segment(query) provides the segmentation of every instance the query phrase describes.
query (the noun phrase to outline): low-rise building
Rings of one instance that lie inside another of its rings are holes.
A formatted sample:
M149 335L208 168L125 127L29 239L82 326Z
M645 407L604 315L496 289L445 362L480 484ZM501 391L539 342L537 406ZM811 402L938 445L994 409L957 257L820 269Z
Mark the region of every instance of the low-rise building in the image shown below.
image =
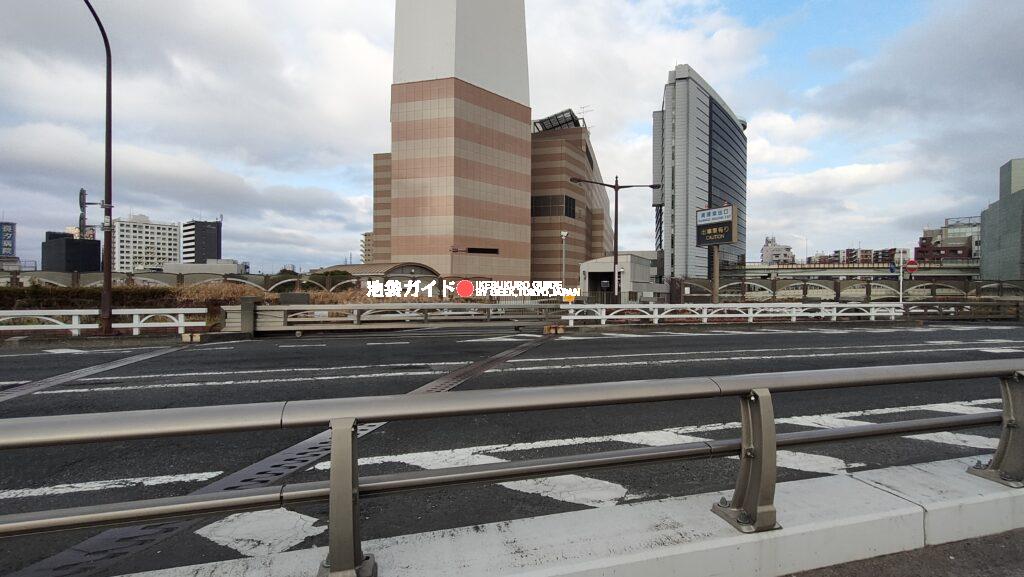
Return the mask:
M656 282L658 273L658 251L619 252L620 292L622 302L663 302L668 298L669 288L668 284ZM614 294L613 257L607 256L583 262L580 266L579 283L582 298L587 302L611 302Z
M794 264L796 259L791 246L787 245L781 245L777 243L775 236L765 238L765 243L761 250L761 262L764 264L774 265L789 264Z
M959 217L946 219L944 225L939 228L929 228L924 230L919 240L919 245L915 249L915 259L921 262L940 262L946 260L967 260L978 258L981 251L982 231L981 217Z

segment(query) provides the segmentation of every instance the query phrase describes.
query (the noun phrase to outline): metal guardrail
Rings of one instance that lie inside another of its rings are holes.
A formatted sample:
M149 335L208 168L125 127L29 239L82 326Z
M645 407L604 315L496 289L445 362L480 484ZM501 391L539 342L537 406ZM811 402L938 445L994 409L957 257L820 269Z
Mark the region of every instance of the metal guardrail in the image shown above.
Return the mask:
M464 484L496 482L671 460L695 459L740 454L741 469L732 498L714 505L715 512L743 533L778 529L774 504L776 447L1003 423L998 450L988 466L978 466L969 472L1012 487L1024 487L1024 441L1017 423L1024 413L1024 359L1000 360L668 379L439 393L431 395L366 397L5 419L0 421L0 449L200 434L329 425L333 431L330 481L325 481L0 516L0 537L69 529L281 507L304 502L330 500L328 571L333 575L361 576L376 575L374 560L361 552L358 497ZM741 405L742 438L612 451L475 466L358 477L355 426L359 423L703 398L738 397ZM776 435L772 393L994 377L1002 381L1003 413L963 415Z
M931 302L906 302L906 313L908 317L922 319L945 319L949 318L975 320L1020 320L1021 307L1019 303L1010 301L947 302L941 301Z
M0 331L29 331L36 330L61 331L68 330L72 336L80 336L83 330L99 330L99 309L65 309L63 310L14 310L0 311ZM138 309L113 309L112 313L115 318L130 318L130 321L113 322L114 329L131 329L133 335L139 335L144 329L159 328L176 328L179 334L184 334L187 328L206 327L207 308L142 308ZM12 321L26 321L36 321L36 324L2 324ZM203 320L187 320L186 316L203 315Z
M623 305L581 304L562 305L562 310L567 313L560 317L572 327L581 322L597 322L604 325L611 321L637 321L655 324L670 322L691 322L706 323L720 321L744 321L751 323L762 321L780 321L797 322L801 320L823 320L828 321L851 320L896 320L904 315L904 305L897 303L829 303L813 304L791 303L723 303L719 304L651 304L647 305L627 304Z
M560 304L532 303L498 304L441 302L437 303L396 303L317 305L239 305L222 307L226 314L225 332L272 332L314 330L345 330L369 325L375 328L407 328L420 325L465 322L540 322L557 320Z

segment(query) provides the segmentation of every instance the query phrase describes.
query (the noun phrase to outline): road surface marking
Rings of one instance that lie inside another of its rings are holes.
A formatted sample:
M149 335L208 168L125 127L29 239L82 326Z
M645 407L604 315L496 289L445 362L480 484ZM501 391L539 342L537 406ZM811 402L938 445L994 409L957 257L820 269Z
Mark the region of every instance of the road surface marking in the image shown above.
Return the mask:
M86 352L80 349L66 348L59 348L57 349L45 349L44 352L52 354L76 354Z
M423 370L425 371L415 371L322 376L311 376L288 378L237 380L192 382L182 383L159 383L155 384L81 388L74 389L70 388L39 391L32 394L59 394L105 392L177 388L189 388L211 386L244 385L279 383L304 382L361 379L406 376L417 376L446 374L446 371Z
M508 362L514 363L598 359L647 357L652 356L683 356L706 355L709 351L676 351L641 353L613 354L546 357L515 359ZM870 349L890 349L923 346L917 342L910 344L858 345L836 346L808 347L801 349L805 351L835 351ZM771 348L749 349L718 350L719 354L729 353L734 354L784 352L793 351L792 347L784 348ZM971 345L971 344L983 346L983 342L967 343L956 342L949 344ZM1023 345L1024 341L1016 341ZM568 337L560 337L564 339Z
M280 373L315 372L350 370L359 370L385 368L406 368L412 365L420 366L421 365L435 367L469 365L470 361L455 361L451 362L399 363L368 365L353 365L318 367L299 367L275 369L274 368L242 370L189 372L97 377L79 379L83 382L130 380L135 380L157 378L169 378L257 374Z
M393 341L391 342L369 342L365 344L368 346L377 346L398 345L405 345L412 344L408 341Z
M694 363L751 361L782 359L794 359L878 356L904 354L939 354L949 352L982 352L986 349L975 347L964 347L939 349L933 348L894 350L888 347L884 350L858 351L834 351L823 353L803 353L772 355L753 355L687 358L563 364L531 366L518 366L488 369L485 373L506 373L534 371L554 371L596 368L685 364ZM111 392L134 390L188 388L210 386L247 385L316 382L322 381L433 375L445 373L437 370L413 371L348 375L333 375L243 380L209 381L178 383L161 383L103 387L54 389L39 391L32 394L57 394ZM536 362L543 362L551 359L540 359Z
M54 485L46 487L0 490L0 499L8 499L32 497L43 497L75 493L145 486L155 486L175 483L198 482L212 479L222 475L222 470L199 473L129 478L85 482Z
M285 509L271 509L259 511L234 514L199 529L195 533L218 544L232 549L248 557L260 557L284 552L300 544L308 538L323 533L329 528L325 525L316 526L318 519Z
M519 333L515 334L505 335L491 337L463 340L457 341L460 343L485 342L520 342L541 337L543 335L538 335L530 333Z
M938 432L908 436L904 438L928 441L946 444L982 449L994 450L998 447L999 439L967 434L948 432Z
M979 349L980 352L990 353L997 354L1018 354L1024 352L1020 349L998 348L992 349Z
M278 345L279 348L317 348L326 347L326 344L295 344L291 345Z

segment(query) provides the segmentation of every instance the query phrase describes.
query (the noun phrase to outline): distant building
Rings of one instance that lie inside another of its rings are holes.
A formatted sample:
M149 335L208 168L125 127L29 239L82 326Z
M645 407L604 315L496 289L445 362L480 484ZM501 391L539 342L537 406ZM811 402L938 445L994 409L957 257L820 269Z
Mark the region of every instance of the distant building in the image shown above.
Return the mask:
M362 234L361 245L361 260L363 264L368 264L374 262L374 232L367 232Z
M246 262L240 262L228 259L207 259L205 263L167 263L161 267L161 272L173 274L191 274L196 273L219 274L249 274L249 264Z
M222 221L198 221L192 220L181 225L181 263L201 264L211 260L220 260L222 256Z
M820 252L806 259L807 264L830 265L841 265L845 264L858 265L883 264L899 263L901 254L904 262L910 258L908 249L889 248L876 250L857 248L837 249L831 253L824 253Z
M161 267L167 263L180 262L180 226L176 223L160 223L154 222L144 215L135 215L125 219L114 219L113 224L113 254L113 272L129 273L139 269L153 269Z
M1000 168L1000 198L981 213L982 246L981 267L981 278L988 280L1017 280L1024 279L1024 196L1024 158L1011 160Z
M688 65L680 65L671 71L664 89L662 110L654 112L653 125L653 179L664 187L653 192L656 222L655 241L656 249L663 252L663 277L709 278L712 249L696 245L696 210L732 205L738 213L738 242L719 248L723 267L744 265L745 261L747 153L746 122L738 117L711 86Z
M96 226L86 226L84 235L79 234L79 226L70 226L65 228L64 232L72 235L72 238L78 239L80 238L88 240L97 240L96 231Z
M47 232L41 248L42 258L42 270L56 272L97 272L102 270L100 255L100 241L93 239L76 239L73 234L61 232Z
M945 260L967 260L979 258L982 248L982 226L981 217L961 217L946 219L943 227L935 229L925 229L920 237L918 246L915 250L915 259L922 262L941 262Z
M775 237L766 237L765 244L761 250L761 263L772 265L794 264L796 259L791 246L778 244Z

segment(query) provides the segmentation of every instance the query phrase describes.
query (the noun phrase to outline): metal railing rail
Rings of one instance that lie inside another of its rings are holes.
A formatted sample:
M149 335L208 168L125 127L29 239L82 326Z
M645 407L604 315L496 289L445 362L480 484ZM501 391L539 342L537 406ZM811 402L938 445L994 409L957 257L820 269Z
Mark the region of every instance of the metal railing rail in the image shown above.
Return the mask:
M240 305L222 307L226 315L226 326L228 330L246 332L242 327L251 326L255 332L291 331L308 329L313 330L334 330L354 328L363 325L372 325L378 328L408 327L412 323L427 324L470 322L522 321L540 321L557 320L560 312L558 303L468 303L464 302L410 303L382 303L376 304L294 305L256 305L248 307Z
M0 331L27 331L32 330L69 331L72 336L80 336L82 330L99 330L99 309L58 309L56 310L8 310L0 311ZM112 310L114 318L131 318L130 321L115 322L112 326L116 329L132 329L133 335L140 335L142 330L153 328L176 328L179 334L184 334L187 328L206 327L207 308L123 308ZM2 324L8 321L20 321L33 320L39 324ZM185 317L193 315L203 315L203 320L189 320ZM85 321L90 318L94 319L90 322Z
M330 500L330 536L329 559L332 574L372 575L375 568L371 557L362 554L358 523L358 497L470 483L486 483L662 461L740 455L741 470L732 499L715 505L714 511L743 533L776 529L774 503L776 447L867 437L1003 424L999 447L988 467L976 467L971 473L1012 487L1024 487L1024 442L1016 425L1024 412L1023 358L1000 360L687 378L441 393L435 395L370 397L5 419L0 421L0 449L308 426L329 424L333 431L330 481L18 514L0 517L0 537L66 529L279 507L309 501ZM477 466L357 477L356 423L715 397L740 397L742 422L740 439L641 448ZM771 393L992 377L1002 379L1003 413L964 415L776 435Z
M707 323L719 320L741 320L750 323L770 320L796 322L800 320L875 320L879 319L896 320L904 315L903 304L888 302L871 303L733 303L711 304L580 304L562 305L562 309L566 314L560 317L572 327L578 322L597 322L604 325L611 321L642 321L654 324L675 321L685 321Z

